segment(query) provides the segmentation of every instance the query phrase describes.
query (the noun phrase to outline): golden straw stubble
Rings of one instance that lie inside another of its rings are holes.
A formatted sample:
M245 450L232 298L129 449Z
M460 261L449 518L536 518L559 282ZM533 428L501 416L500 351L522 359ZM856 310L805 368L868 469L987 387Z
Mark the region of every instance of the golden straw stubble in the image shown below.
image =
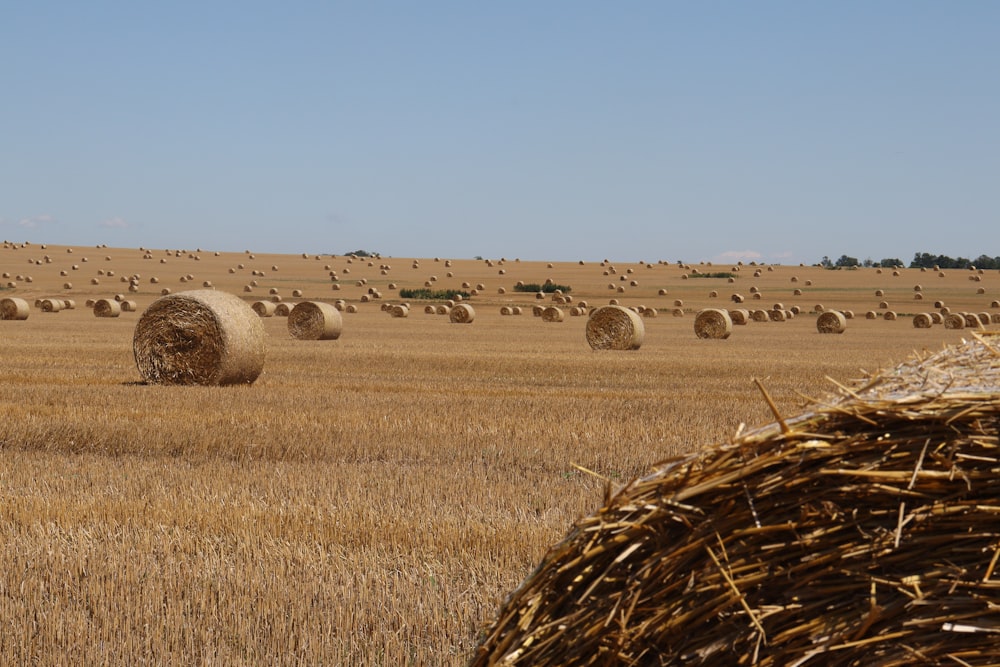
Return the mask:
M334 340L340 337L342 329L342 316L335 306L324 302L316 301L304 301L295 305L288 314L287 327L290 335L294 338L301 340Z
M733 325L732 320L727 310L721 309L703 309L697 313L694 325L694 331L699 338L714 339L726 339L731 335Z
M587 321L586 330L586 339L591 348L595 350L634 350L639 349L644 339L644 323L638 314L631 310L617 305L609 305L597 308L591 313Z
M256 380L263 368L265 353L265 331L258 315L241 299L225 292L213 290L194 290L160 297L147 308L136 325L133 341L134 355L141 375L146 382L154 384L197 385L250 384Z

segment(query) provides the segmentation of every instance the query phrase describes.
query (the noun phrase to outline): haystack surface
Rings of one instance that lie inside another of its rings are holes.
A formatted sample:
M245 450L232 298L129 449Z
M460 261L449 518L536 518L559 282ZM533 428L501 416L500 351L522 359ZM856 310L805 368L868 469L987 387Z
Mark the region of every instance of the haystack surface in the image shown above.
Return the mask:
M635 350L640 348L644 339L645 327L640 317L632 310L616 305L609 305L597 308L591 312L586 325L586 339L590 347L595 350Z
M792 417L737 436L731 442L690 457L666 460L612 496L599 511L581 520L507 600L472 661L472 665L714 665L808 666L1000 665L1000 335L982 335L929 356L917 357Z
M312 301L304 301L299 303L288 312L287 329L292 337L301 340L334 340L340 337L342 329L342 317L337 309L332 305L324 302Z
M160 297L145 310L136 325L133 341L134 355L141 375L146 382L157 384L212 385L248 384L254 382L262 370L265 356L265 331L258 315L242 299L230 294L214 290L194 290Z
M30 305L26 300L16 297L7 297L0 300L0 320L25 320L29 317L30 311Z

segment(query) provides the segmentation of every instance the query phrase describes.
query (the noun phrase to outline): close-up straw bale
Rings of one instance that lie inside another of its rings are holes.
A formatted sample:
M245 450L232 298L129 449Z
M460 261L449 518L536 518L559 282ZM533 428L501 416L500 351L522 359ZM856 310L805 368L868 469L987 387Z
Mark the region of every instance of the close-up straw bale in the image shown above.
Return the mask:
M555 306L549 306L544 308L541 316L542 322L560 322L564 321L564 314L563 310Z
M912 323L914 328L926 329L931 328L934 322L930 314L928 313L919 313L913 316Z
M748 324L751 318L749 310L743 309L730 309L729 311L730 318L733 324L742 326Z
M253 383L262 371L265 357L265 331L258 315L241 299L229 293L213 290L193 290L159 297L144 311L136 325L133 340L134 355L141 376L147 383L181 385L224 385Z
M589 315L585 330L585 335L588 345L595 350L636 350L640 348L643 342L645 333L645 326L638 314L631 310L618 305L609 305L596 308Z
M966 320L961 313L949 313L944 316L943 326L947 329L964 329L966 325Z
M733 324L730 316L728 310L711 308L699 311L696 316L694 323L694 330L697 337L707 339L728 339L732 333Z
M475 316L475 312L471 305L462 303L460 303L451 308L449 315L450 322L464 324L473 323Z
M769 402L777 422L738 433L727 442L663 461L615 492L608 488L602 507L579 520L505 600L472 657L470 667L501 665L520 667L651 665L900 667L906 665L997 665L1000 612L996 593L1000 551L995 527L1000 506L1000 435L1000 348L995 336L979 335L931 355L918 356L810 405L803 413L784 419Z
M119 317L122 311L121 307L121 303L113 299L99 299L94 302L93 311L95 317L108 318Z
M30 312L30 305L26 300L16 297L6 297L0 300L0 320L13 320L22 321L28 319Z
M289 312L287 316L287 328L291 337L300 340L337 340L341 334L343 322L340 312L334 305L318 301L304 301L295 305Z

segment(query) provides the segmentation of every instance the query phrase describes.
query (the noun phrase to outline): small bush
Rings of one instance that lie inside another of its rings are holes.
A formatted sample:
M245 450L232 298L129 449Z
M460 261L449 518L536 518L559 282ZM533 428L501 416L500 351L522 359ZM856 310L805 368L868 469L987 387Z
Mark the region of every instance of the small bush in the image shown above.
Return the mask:
M722 278L726 279L737 276L735 273L729 272L724 272L702 273L691 273L689 278Z
M461 296L464 299L469 298L469 293L461 290L450 289L448 290L432 290L424 288L418 289L400 289L399 294L400 298L407 299L447 300L453 299L457 296Z
M515 285L513 289L518 292L522 292L535 293L540 292L551 293L559 290L564 293L570 292L572 288L569 286L550 283L543 284L527 283L520 285Z

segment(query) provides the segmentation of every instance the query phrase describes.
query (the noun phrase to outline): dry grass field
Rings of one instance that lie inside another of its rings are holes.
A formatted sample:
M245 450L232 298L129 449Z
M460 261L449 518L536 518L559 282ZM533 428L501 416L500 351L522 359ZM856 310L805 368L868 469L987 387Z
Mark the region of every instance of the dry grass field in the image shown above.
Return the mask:
M738 428L774 419L752 379L760 378L781 412L791 415L835 389L827 376L843 383L962 338L963 330L912 327L912 314L932 311L937 300L956 312L999 313L1000 277L996 272L893 270L831 271L809 266L740 267L733 280L695 275L730 271L731 267L657 262L554 263L500 260L333 257L6 244L0 249L1 297L73 299L76 309L47 313L32 305L28 320L0 322L0 560L0 650L10 664L195 664L464 665L502 600L578 518L600 506L606 484L620 485L661 459L728 440ZM201 289L205 282L251 301L278 296L352 303L359 312L343 314L343 334L335 341L301 341L288 336L285 317L262 318L268 338L264 371L253 385L223 387L162 386L142 384L131 350L136 321L162 290ZM514 291L515 283L572 285L572 301L656 308L658 317L644 318L645 341L635 352L592 351L585 341L585 315L548 323L532 315L532 306L553 301ZM800 307L794 319L737 326L728 340L701 340L693 334L694 312L705 307L733 308L732 293L746 296L745 308ZM399 302L398 289L425 287L440 289L483 286L469 300L476 312L472 324L453 324L415 299L408 317L390 317L380 305ZM844 334L821 335L816 331L816 305L856 312ZM137 311L98 319L84 302L117 295L136 300ZM501 316L501 306L523 306L521 316ZM889 310L899 317L866 319L865 313ZM137 275L138 290L129 293L128 278ZM372 287L382 298L362 302Z

